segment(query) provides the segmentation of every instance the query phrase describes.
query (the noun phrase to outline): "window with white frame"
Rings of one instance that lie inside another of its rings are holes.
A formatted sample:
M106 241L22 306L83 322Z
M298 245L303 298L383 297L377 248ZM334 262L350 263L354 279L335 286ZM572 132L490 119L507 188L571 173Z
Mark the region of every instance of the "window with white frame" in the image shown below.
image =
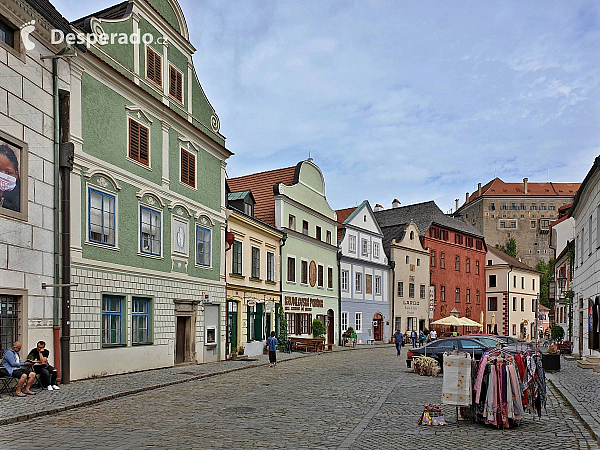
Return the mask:
M328 267L327 270L327 285L328 289L333 289L333 267Z
M362 292L362 273L360 272L356 272L355 275L355 291L358 293Z
M342 332L345 332L348 328L348 323L349 313L347 312L342 312L341 315L341 326Z
M349 271L347 270L341 270L341 287L342 291L347 292L349 291Z
M403 282L399 281L397 284L398 297L403 297L403 291L404 293L403 286Z
M426 291L425 286L426 285L422 284L420 286L420 297L421 299L425 299Z
M154 210L140 204L140 252L146 254L154 256L161 256L161 212Z
M355 332L359 333L362 332L362 312L356 312L355 315Z
M361 254L364 256L367 256L368 254L368 240L366 239L362 239L362 250Z
M375 258L379 258L380 254L380 244L377 242L376 241L373 245L373 257Z
M375 276L375 294L377 295L381 295L381 276Z
M275 281L275 257L274 253L270 252L267 252L267 281L271 281L271 282Z
M97 190L89 187L88 192L89 201L88 206L89 223L88 230L88 237L90 242L102 244L111 246L115 246L116 215L115 212L115 196Z
M356 236L349 235L349 252L352 253L356 253Z
M290 282L295 283L296 281L296 266L295 268L296 258L294 257L288 256L287 263L287 281Z
M317 276L317 285L319 288L323 288L324 286L324 266L321 264L318 265Z
M211 230L207 228L197 225L196 228L196 264L203 266L211 266Z

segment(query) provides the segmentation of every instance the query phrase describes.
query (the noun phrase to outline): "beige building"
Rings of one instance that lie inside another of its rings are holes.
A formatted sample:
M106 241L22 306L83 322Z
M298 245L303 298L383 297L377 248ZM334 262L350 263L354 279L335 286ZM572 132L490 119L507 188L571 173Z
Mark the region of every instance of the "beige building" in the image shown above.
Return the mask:
M465 202L461 207L456 199L456 215L461 215L479 231L484 235L488 246L504 245L512 238L516 239L518 255L524 263L535 268L539 260L549 261L553 255L549 245L549 225L558 218L558 208L571 203L580 185L579 183L555 183L551 182L541 183L528 182L528 178L524 178L522 183L507 183L497 177L483 186L479 182L477 191L471 194L466 193Z
M227 351L229 355L239 347L244 346L244 354L251 356L262 354L266 339L272 330L278 332L279 323L276 312L281 308L280 279L280 248L283 232L254 217L254 199L250 191L228 193L228 230L233 236L233 242L226 253L228 321Z
M486 314L487 333L496 333L500 335L508 335L522 339L531 340L535 330L535 317L538 306L536 302L539 293L540 279L540 273L518 260L491 246L488 250L485 269L486 279L486 299L487 303Z
M430 255L428 249L423 248L419 236L419 230L416 224L412 221L408 224L383 228L384 236L383 244L392 266L391 300L391 317L393 318L394 332L398 330L404 332L414 330L418 331L429 328L430 312Z

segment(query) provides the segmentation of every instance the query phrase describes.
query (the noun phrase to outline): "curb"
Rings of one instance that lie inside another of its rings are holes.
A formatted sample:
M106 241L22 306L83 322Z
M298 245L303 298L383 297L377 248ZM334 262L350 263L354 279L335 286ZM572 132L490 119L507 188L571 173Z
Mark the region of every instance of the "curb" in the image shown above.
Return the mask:
M206 374L195 375L185 379L171 381L150 386L146 386L88 400L47 410L0 419L0 426L21 422L44 416L51 415L70 410L93 405L106 401L137 394L142 392L154 390L170 386L199 380L216 376L263 366L268 366L267 362L234 368ZM332 352L320 352L311 353L293 358L278 361L279 364L289 361L293 361L305 358L331 353L331 354L344 351L369 350L375 348L386 348L383 346L376 346L369 348L349 348L346 350L340 350Z
M560 385L554 382L548 375L547 373L546 377L552 386L563 399L568 403L575 414L594 439L600 444L600 436L598 436L594 430L595 422L587 412L578 400L565 390L561 389ZM585 413L579 411L586 411Z

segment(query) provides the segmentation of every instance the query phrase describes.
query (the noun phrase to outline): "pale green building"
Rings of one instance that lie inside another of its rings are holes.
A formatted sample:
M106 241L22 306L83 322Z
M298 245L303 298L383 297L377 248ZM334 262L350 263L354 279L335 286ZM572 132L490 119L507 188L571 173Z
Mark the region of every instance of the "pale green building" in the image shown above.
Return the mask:
M108 37L109 43L92 45L90 51L71 59L70 140L75 143L75 158L71 181L72 234L71 241L73 290L72 297L71 379L170 366L177 363L218 361L225 358L225 287L223 266L225 218L225 161L232 154L225 148L225 138L219 132L219 119L199 83L192 59L195 49L190 41L186 21L176 0L131 0L75 21L72 25L82 32Z

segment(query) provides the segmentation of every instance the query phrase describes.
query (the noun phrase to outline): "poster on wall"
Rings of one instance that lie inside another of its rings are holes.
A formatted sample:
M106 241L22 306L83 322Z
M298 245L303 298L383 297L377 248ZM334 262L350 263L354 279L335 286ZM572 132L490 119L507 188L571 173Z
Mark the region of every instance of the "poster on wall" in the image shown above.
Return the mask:
M0 214L6 215L22 219L27 219L27 180L28 176L27 167L27 145L23 142L1 131L0 132Z

